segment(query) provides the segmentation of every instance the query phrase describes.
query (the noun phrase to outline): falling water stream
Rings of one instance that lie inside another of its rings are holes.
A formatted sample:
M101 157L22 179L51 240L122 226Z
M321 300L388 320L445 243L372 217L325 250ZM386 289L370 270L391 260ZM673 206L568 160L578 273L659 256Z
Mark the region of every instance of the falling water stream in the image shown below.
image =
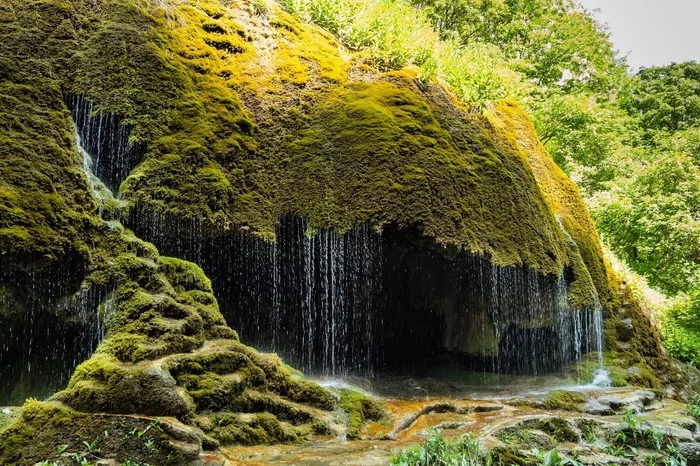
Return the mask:
M569 363L582 361L585 355L602 349L602 313L599 304L576 310L568 306L566 278L540 274L526 267L501 267L493 265L488 257L466 254L449 257L441 250L417 244L399 231L377 231L366 223L341 235L327 229L314 230L303 217L288 215L277 226L275 242L266 241L244 231L223 235L208 235L200 223L167 219L157 213L141 211L132 216L129 222L138 235L155 243L162 252L198 263L212 280L221 309L230 325L238 330L245 341L265 351L277 351L286 361L312 375L327 376L372 375L378 372L401 372L440 361L455 362L477 371L541 374L563 370Z
M107 299L103 289L82 289L81 284L87 267L81 259L67 255L59 264L40 259L30 265L16 266L3 266L0 270L0 382L0 405L19 404L28 396L45 398L66 385L75 367L91 355L105 334L96 309ZM106 205L119 203L112 192L127 175L138 161L142 148L129 142L129 131L115 116L93 115L91 104L80 96L70 96L67 100L76 128L77 149L92 195L101 216Z

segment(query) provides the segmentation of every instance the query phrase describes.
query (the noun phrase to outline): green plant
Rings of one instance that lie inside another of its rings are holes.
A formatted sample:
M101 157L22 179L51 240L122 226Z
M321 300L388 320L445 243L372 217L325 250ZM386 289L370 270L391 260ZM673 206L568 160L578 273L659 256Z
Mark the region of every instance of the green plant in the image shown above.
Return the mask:
M687 460L684 455L680 452L676 446L672 444L668 444L663 460L665 466L687 466Z
M156 449L154 440L150 437L145 440L144 444L149 451L152 451Z
M592 444L596 442L598 439L597 435L593 431L589 431L584 434L585 441Z
M126 460L122 462L120 466L151 466L147 463L143 463L131 460L132 459L126 459Z
M370 52L367 61L378 68L386 70L414 67L418 68L418 81L424 85L435 78L444 81L463 103L476 110L484 111L492 101L515 93L513 89L517 80L513 78L498 47L483 43L474 43L467 46L440 37L431 23L426 10L412 7L402 2L391 0L283 0L282 4L287 10L310 20L337 35L343 43L352 49Z
M265 17L269 14L270 10L269 6L266 0L253 0L250 5L253 13L258 16Z
M415 446L391 458L391 464L395 466L491 466L493 460L490 455L481 453L480 445L473 435L467 435L453 442L449 442L442 438L437 431L433 429L423 444Z
M609 455L618 457L622 457L626 456L626 446L624 445L620 446L612 445L612 444L605 447L605 450Z
M582 464L574 458L569 458L561 456L561 454L555 450L550 450L545 452L534 448L533 453L539 462L539 466L582 466Z
M634 432L638 432L643 423L643 419L639 415L634 412L630 410L626 410L623 415L623 423L628 427Z
M92 453L96 448L99 438L97 438L92 442L82 441L83 445L85 446L88 453Z
M80 455L76 453L72 454L72 459L76 462L78 466L91 466L91 463L89 459L82 455Z

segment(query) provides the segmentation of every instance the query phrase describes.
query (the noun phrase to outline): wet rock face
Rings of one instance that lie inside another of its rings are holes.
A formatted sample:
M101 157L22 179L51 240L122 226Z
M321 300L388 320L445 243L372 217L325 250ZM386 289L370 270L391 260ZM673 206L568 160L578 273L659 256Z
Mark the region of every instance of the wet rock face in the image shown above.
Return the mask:
M136 233L156 243L162 251L199 263L211 279L227 323L239 330L243 339L257 347L280 353L285 360L309 373L338 375L371 373L376 370L404 370L439 357L449 357L477 370L534 374L559 370L567 363L581 359L582 355L601 348L601 310L570 308L567 299L566 280L540 274L523 267L500 267L492 265L488 258L466 254L451 254L412 238L409 232L387 228L381 233L365 225L341 235L325 230L310 233L307 221L290 215L277 227L276 242L262 240L243 232L225 236L210 235L193 223L166 222L162 218L136 214L129 220Z

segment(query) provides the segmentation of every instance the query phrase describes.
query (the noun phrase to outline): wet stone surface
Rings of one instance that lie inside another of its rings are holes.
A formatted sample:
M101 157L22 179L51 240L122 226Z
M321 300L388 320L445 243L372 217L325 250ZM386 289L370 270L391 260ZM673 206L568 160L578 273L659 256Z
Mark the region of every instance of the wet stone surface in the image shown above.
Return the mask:
M686 413L684 404L673 400L661 399L652 391L633 388L614 388L570 387L571 397L561 398L564 390L544 391L517 396L489 396L466 398L452 397L388 398L383 400L389 416L381 421L368 424L364 427L361 440L349 442L338 440L320 441L305 445L236 448L225 448L223 452L230 465L294 464L299 465L374 465L387 464L392 456L413 445L421 443L436 429L445 439L453 440L472 433L486 450L498 449L531 455L534 449L545 451L556 449L564 456L575 458L582 464L648 464L656 458L662 464L662 457L672 448L686 456L689 465L700 464L700 445L696 440L699 430L697 422ZM552 399L566 399L575 401L562 410L544 408Z

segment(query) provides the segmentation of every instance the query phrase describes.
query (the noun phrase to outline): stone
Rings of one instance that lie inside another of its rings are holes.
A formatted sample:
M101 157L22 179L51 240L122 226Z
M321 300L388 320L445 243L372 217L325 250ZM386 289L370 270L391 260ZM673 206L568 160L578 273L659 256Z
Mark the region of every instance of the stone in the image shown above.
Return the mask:
M583 406L582 411L586 413L595 415L604 416L610 416L615 414L615 410L608 405L604 404L597 400L594 399L590 400Z
M621 411L630 410L638 412L642 412L646 406L650 405L656 398L655 392L648 390L631 390L627 389L601 396L597 400L598 403L608 406L615 411Z
M687 466L700 466L700 443L681 443L678 447L678 452L685 457L687 462Z

